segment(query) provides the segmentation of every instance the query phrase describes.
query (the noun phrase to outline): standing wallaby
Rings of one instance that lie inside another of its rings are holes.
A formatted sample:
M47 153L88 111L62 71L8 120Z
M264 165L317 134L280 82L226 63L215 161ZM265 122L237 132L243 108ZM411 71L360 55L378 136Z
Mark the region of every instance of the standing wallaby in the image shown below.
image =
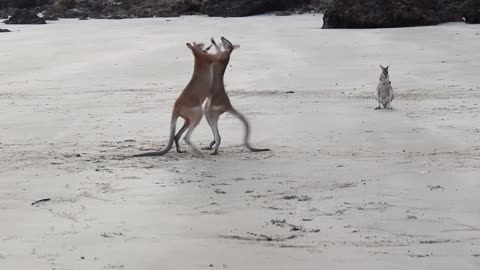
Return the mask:
M169 152L172 147L175 140L176 123L178 118L181 117L185 119L185 125L188 130L184 140L192 149L195 154L202 155L202 154L190 141L191 134L200 122L203 116L202 105L205 99L210 93L213 81L213 73L212 64L219 59L220 54L210 54L207 52L210 47L204 49L204 45L193 42L193 45L187 42L186 46L192 51L194 58L194 70L190 81L177 99L173 107L171 119L170 136L168 144L165 149L157 152L150 152L134 155L134 157L156 156L160 156Z
M389 66L385 67L384 68L381 64L380 67L382 71L380 76L379 81L374 97L377 103L377 107L375 107L375 110L381 109L381 107L388 109L392 109L391 106L391 102L393 101L394 97L393 89L389 78L389 71L388 73Z

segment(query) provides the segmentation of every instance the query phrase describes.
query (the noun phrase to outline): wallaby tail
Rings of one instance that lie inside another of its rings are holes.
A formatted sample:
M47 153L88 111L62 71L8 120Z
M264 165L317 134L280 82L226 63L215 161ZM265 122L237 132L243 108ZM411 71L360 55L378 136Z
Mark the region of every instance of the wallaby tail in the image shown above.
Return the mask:
M176 124L178 117L179 116L175 114L176 113L172 114L171 124L170 131L170 135L168 145L163 150L154 152L148 152L140 154L134 155L132 156L135 157L145 157L160 156L164 155L170 151L173 145L175 134L176 128Z
M262 149L254 148L249 144L250 130L250 126L248 121L245 117L244 115L232 108L229 112L233 115L237 117L244 125L245 129L244 141L244 145L246 146L249 151L254 152L270 151L270 149L266 148Z

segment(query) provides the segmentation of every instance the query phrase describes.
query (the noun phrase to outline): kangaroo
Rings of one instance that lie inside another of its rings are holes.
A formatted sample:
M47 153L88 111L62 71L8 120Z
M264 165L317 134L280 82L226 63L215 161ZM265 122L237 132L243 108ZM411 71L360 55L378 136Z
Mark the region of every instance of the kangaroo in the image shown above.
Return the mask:
M239 48L239 45L234 45L224 37L221 37L222 46L219 46L212 37L211 42L215 47L217 52L220 56L218 61L213 64L213 82L211 92L207 98L204 107L205 116L212 130L214 138L208 147L204 148L211 150L215 144L215 148L211 155L217 155L221 140L220 134L218 128L218 122L219 118L223 113L228 112L237 117L243 124L245 128L244 143L248 150L253 152L270 151L270 149L258 149L251 146L249 142L250 130L250 126L248 121L243 114L234 109L225 90L224 81L224 75L229 63L231 54L232 54L233 50Z
M388 70L389 66L385 67L384 68L381 64L380 67L382 71L380 76L379 81L374 97L377 103L377 107L375 107L375 110L381 109L381 105L383 108L392 109L391 107L391 103L394 99L394 96L393 89L390 82Z
M185 125L188 130L184 140L192 149L195 154L202 155L202 153L191 143L190 139L193 131L200 122L203 116L202 105L205 99L210 93L213 81L213 72L212 65L214 62L219 60L220 54L209 54L208 51L211 46L210 46L205 49L203 43L198 44L193 41L193 45L187 42L186 45L192 52L194 57L194 69L191 79L176 101L173 108L171 118L171 122L169 142L165 149L157 152L150 152L134 155L134 157L161 156L169 152L173 145L175 139L176 123L178 118L181 117L185 119ZM177 146L177 151L182 152Z

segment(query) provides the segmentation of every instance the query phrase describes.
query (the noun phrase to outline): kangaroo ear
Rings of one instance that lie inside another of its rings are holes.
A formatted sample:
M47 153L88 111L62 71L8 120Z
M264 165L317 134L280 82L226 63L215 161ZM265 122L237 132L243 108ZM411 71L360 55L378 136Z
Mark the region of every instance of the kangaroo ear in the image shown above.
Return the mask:
M229 46L233 47L233 45L229 40L222 36L221 39L221 40L223 43L228 45Z
M386 68L382 66L384 65L379 65L379 66L382 70Z
M186 46L190 49L192 49L192 45L190 43L186 43Z
M384 69L387 69L388 71L389 65L386 65L388 66Z
M204 49L204 52L208 52L211 48L213 45L212 43L211 45Z
M217 46L217 44L214 38L212 37L211 39L211 43L215 46Z

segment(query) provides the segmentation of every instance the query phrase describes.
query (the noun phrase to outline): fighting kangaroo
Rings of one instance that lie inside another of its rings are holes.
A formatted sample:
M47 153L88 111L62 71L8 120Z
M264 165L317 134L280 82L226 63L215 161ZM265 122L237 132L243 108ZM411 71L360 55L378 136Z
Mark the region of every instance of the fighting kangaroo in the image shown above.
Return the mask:
M393 89L390 82L388 70L389 66L385 67L384 68L381 64L380 66L381 70L382 70L374 97L377 103L377 107L375 107L375 110L381 109L381 104L384 108L391 109L391 102L393 101L394 97Z
M189 128L184 139L186 143L190 146L195 154L202 155L202 153L192 144L190 140L192 133L200 122L203 116L202 105L205 99L210 93L213 81L213 72L212 65L214 62L219 60L220 54L209 54L208 50L211 46L205 49L203 44L197 44L193 41L193 45L187 42L186 46L192 51L194 58L194 70L190 81L175 102L172 112L169 142L165 149L157 152L150 152L134 155L134 157L159 156L163 155L169 152L171 149L175 140L176 123L178 118L181 117L185 119L185 129ZM177 147L177 151L181 152L179 148Z
M220 134L218 128L218 122L219 118L223 113L228 112L235 116L243 123L245 128L244 143L248 150L253 152L270 151L269 149L260 149L254 148L249 144L250 128L248 120L241 113L234 109L225 90L224 81L224 75L229 63L231 54L232 54L233 50L240 47L239 45L234 45L224 37L221 36L222 46L219 46L212 37L211 42L215 47L217 52L220 56L218 61L213 64L213 81L211 93L207 98L204 107L204 113L213 133L214 139L206 149L212 149L215 144L215 148L211 155L217 155L221 140Z

